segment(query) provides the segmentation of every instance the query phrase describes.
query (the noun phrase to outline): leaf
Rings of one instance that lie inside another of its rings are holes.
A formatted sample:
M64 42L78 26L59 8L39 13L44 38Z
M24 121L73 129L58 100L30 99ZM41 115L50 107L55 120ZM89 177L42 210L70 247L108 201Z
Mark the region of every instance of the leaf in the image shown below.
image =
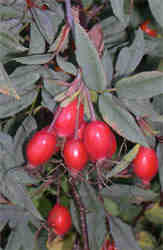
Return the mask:
M76 54L77 60L79 64L82 69L84 80L87 85L90 89L93 89L98 91L106 89L107 83L103 67L99 57L97 51L92 42L89 38L88 35L84 29L77 23L75 23L75 36Z
M103 118L116 132L130 141L144 145L144 146L148 146L143 134L133 118L130 113L126 110L118 103L117 102L116 98L111 95L112 94L105 94L99 96L99 106L100 112Z
M20 98L20 97L17 93L15 88L13 86L12 82L7 73L1 62L0 64L0 93L10 96L12 96L16 98L18 101Z
M23 122L21 125L18 129L14 138L14 151L16 152L16 156L17 162L18 165L24 163L25 159L24 158L24 154L23 150L25 145L24 145L26 138L30 136L33 131L37 129L37 125L35 120L32 116L28 116Z
M112 16L110 17L105 19L101 22L100 23L102 28L103 34L103 38L105 46L105 48L109 49L116 45L118 45L123 42L127 40L127 34L124 26L116 17Z
M105 197L104 200L104 206L106 210L110 215L117 216L120 214L120 211L118 206L112 199L108 198Z
M28 53L29 55L36 54L41 54L45 52L45 40L41 33L40 32L36 24L37 23L31 22L30 31L30 42L29 46L30 45Z
M31 10L36 23L40 31L49 44L52 44L53 41L57 32L58 32L58 28L61 23L63 20L63 15L62 15L60 6L56 2L56 8L52 11L46 10L48 11L43 11L38 8L34 8Z
M103 207L95 190L92 186L87 183L81 183L79 190L80 196L85 207L88 211L93 212L100 210L103 210Z
M159 143L157 147L157 152L159 163L159 176L161 187L162 193L163 191L163 144L161 143Z
M116 86L117 94L122 98L135 99L139 98L140 99L146 99L160 94L163 93L163 73L161 72L156 71L152 71L150 72L144 72L136 74L136 75L124 78L117 82L115 88Z
M115 245L118 249L125 250L141 250L138 244L133 235L133 234L132 230L130 226L123 222L118 218L117 217L109 216L110 227L111 233L113 237L115 244Z
M58 55L56 58L57 63L60 68L64 70L63 71L73 75L76 75L77 74L77 70L76 68L72 63L68 62L62 57Z
M111 87L111 83L113 76L113 64L112 60L111 55L110 55L108 50L105 50L102 57L102 62L103 66L106 76L107 83L107 87Z
M119 163L115 166L114 167L105 177L107 178L111 178L111 177L115 176L123 170L126 169L136 156L137 152L138 153L140 145L138 144L134 146L123 158L120 163Z
M90 29L92 30L89 30L88 35L90 39L90 41L91 39L96 49L100 56L104 48L103 35L102 29L100 24L99 23L95 25Z
M76 206L74 202L75 201L71 199L70 205L70 209L72 221L74 223L72 223L76 229L79 234L81 234L80 224L80 220L78 208Z
M155 224L158 225L163 225L163 208L158 204L160 203L156 203L154 204L148 208L147 208L145 212L145 216L150 222Z
M68 46L69 39L69 35L70 29L69 25L65 24L62 28L56 40L52 44L49 49L48 52L55 52L55 54L58 54L59 52L63 52Z
M128 203L134 203L138 204L138 203L151 201L155 200L158 196L158 194L151 190L145 190L136 186L132 185L122 184L112 184L109 191L108 188L106 188L102 189L101 194L104 198L107 197L112 199L115 201L117 201L127 200Z
M1 160L4 159L7 154L9 154L14 158L15 156L13 144L13 140L11 136L5 133L1 132L0 133L0 158Z
M128 25L129 20L129 16L125 15L124 10L124 0L113 0L109 1L111 2L111 7L112 5L113 12L118 19L122 22L125 27Z
M99 210L97 214L97 212L89 213L87 215L87 225L88 233L89 245L90 249L99 250L100 250L103 243L106 237L107 232L105 216L102 211L103 210Z
M123 100L122 100L129 110L137 117L144 117L150 119L152 121L163 122L163 116L156 112L155 109L155 105L152 104L156 104L157 101L155 100L151 103L149 99L131 99L123 98ZM154 99L156 98L157 100L157 95ZM160 104L159 106L161 106ZM160 108L161 110L161 107Z
M40 220L44 219L43 218L35 207L27 192L26 188L21 184L16 182L16 181L13 177L8 174L9 175L5 175L5 178L3 184L2 182L3 187L3 191L2 192L9 200L27 210L37 218Z
M15 114L19 112L30 105L33 101L37 94L37 90L35 85L34 85L36 81L40 78L40 73L36 70L36 66L23 67L25 66L21 67L18 67L10 76L10 78L13 83L13 85L17 92L20 97L19 101L14 98L13 97L0 95L0 118L4 118Z
M89 9L93 3L93 0L82 0L82 3L85 9Z
M145 48L144 36L143 32L140 28L136 31L136 35L134 40L131 46L122 48L119 54L118 59L116 63L116 71L117 75L129 74L130 73L134 71L139 64L143 57L145 52Z
M47 54L36 55L32 55L21 57L17 57L12 59L12 60L16 60L15 61L23 64L32 65L44 64L49 62L49 61L53 59L54 55L49 53Z
M60 237L56 237L53 241L49 242L47 240L47 244L46 245L48 250L72 250L76 235L74 234L76 233L73 233L69 234L65 237L63 239Z
M152 0L148 0L149 5L152 13L155 18L159 24L163 27L163 18L162 14L163 10L163 2L161 0L157 0L153 1Z

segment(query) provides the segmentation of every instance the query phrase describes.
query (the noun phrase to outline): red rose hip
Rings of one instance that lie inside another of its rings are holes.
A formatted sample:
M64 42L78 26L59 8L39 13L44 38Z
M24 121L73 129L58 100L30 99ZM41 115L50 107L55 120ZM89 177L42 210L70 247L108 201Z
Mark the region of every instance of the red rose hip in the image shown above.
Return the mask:
M26 149L26 156L29 164L36 166L43 164L48 161L56 150L57 146L56 145L56 137L54 131L52 132L54 133L48 132L47 128L43 128L43 129L35 133L28 143Z
M84 168L88 161L88 156L83 142L79 139L70 139L65 143L63 152L64 158L65 163L68 169L70 169L71 172L75 174L82 170Z
M71 216L69 210L65 207L60 204L57 203L52 209L49 213L48 218L48 225L53 228L54 232L58 235L62 235L66 233L70 230L72 223Z
M133 162L133 171L143 182L144 183L148 184L157 173L158 171L158 159L155 150L147 147L141 146Z
M104 122L96 120L89 123L86 127L84 133L84 144L88 153L89 156L92 161L97 161L103 159L107 157L112 157L112 156L116 151L117 146L116 139L113 133L107 124Z
M58 136L63 137L67 137L71 136L74 132L76 123L77 110L78 104L78 99L75 99L69 104L65 107L62 108L61 112L56 120L54 127ZM84 107L82 103L81 102L79 109L79 126L80 126L83 120L84 112Z

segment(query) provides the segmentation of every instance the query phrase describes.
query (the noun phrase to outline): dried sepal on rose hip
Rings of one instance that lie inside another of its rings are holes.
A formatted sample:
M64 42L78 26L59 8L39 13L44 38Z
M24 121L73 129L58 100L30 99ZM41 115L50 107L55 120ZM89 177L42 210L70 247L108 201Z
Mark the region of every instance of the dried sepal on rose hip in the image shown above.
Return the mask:
M145 22L140 25L141 29L147 34L152 37L157 37L157 35L158 35L156 30L152 29L149 27L150 23L150 20L146 20Z
M56 235L63 235L67 233L71 228L72 224L71 216L68 208L58 203L54 205L54 206L50 211L48 215L48 224L53 230Z
M153 178L154 178L158 171L158 159L156 153L154 149L142 146L141 146L132 164L133 164L133 172L134 172L136 176L140 178L144 184L148 185Z

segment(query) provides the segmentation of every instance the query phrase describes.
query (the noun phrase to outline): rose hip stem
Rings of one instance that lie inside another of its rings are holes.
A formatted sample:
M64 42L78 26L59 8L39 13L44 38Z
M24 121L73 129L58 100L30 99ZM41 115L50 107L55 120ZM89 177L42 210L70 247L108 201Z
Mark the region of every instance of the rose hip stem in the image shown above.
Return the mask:
M59 106L57 111L54 116L52 121L48 129L48 132L51 132L53 130L54 126L55 123L57 119L61 112L62 108Z

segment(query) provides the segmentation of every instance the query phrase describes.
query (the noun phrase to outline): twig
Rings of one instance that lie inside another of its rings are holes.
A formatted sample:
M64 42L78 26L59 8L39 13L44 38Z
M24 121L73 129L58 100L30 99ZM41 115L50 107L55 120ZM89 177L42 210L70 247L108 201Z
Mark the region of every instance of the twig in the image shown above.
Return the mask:
M88 235L87 226L85 210L84 206L78 193L76 189L76 185L75 180L72 176L70 179L70 182L72 190L73 195L77 205L79 209L81 225L82 232L84 244L84 250L90 250L89 248L89 244Z

